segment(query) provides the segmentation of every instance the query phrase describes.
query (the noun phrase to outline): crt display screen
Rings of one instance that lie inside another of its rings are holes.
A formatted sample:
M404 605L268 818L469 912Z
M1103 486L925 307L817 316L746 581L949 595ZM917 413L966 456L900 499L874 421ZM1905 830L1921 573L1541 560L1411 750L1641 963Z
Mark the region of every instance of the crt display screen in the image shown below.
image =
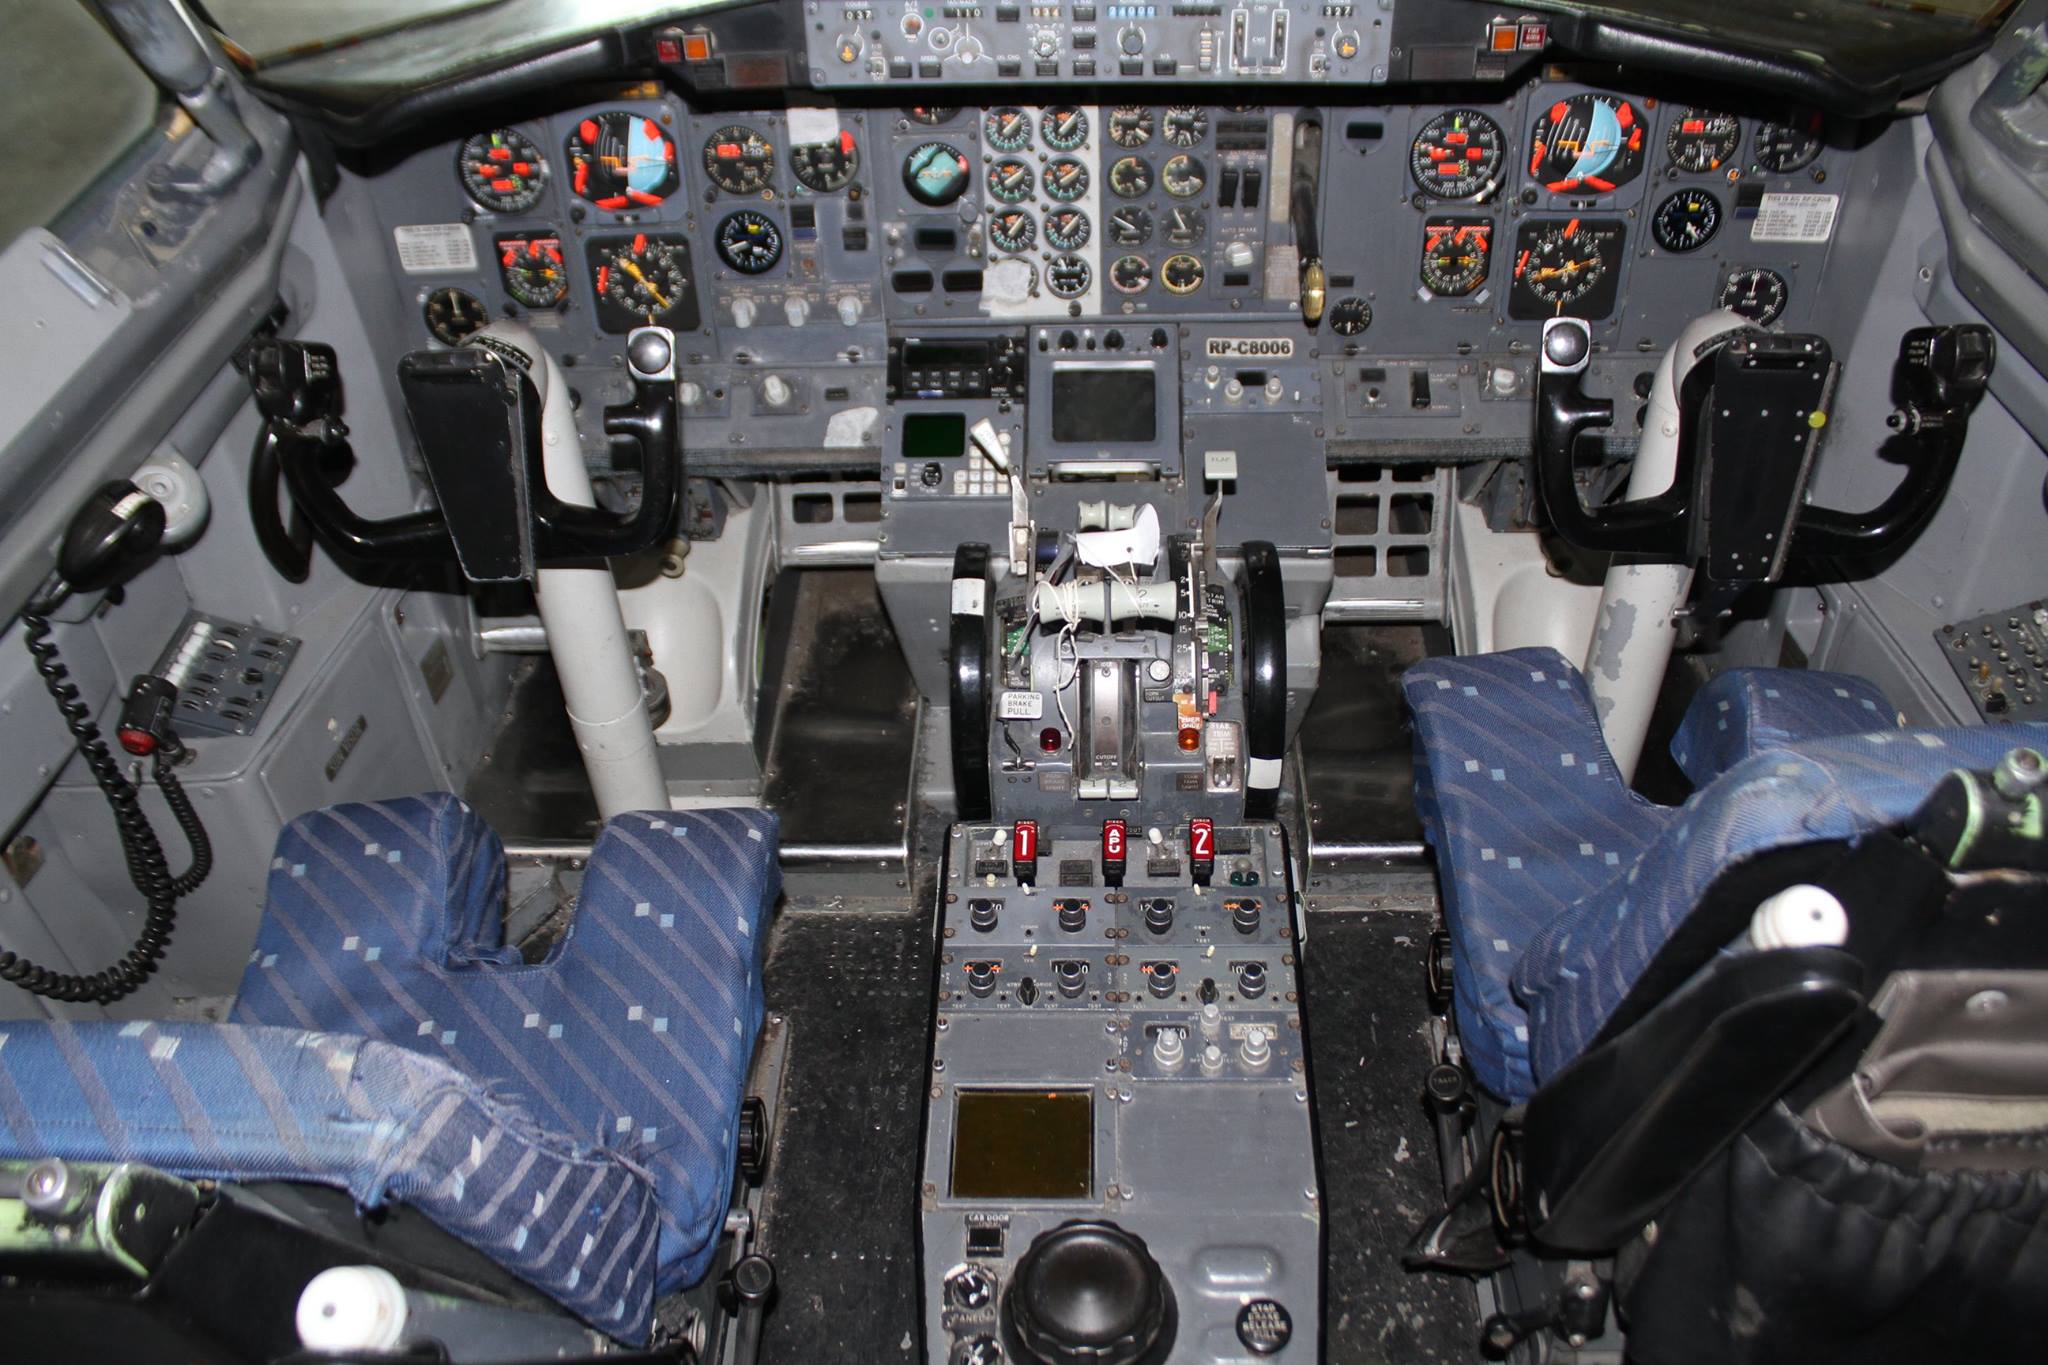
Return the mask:
M1093 1093L1087 1090L966 1090L957 1091L954 1117L952 1196L971 1199L1041 1200L1087 1199L1093 1197Z
M1155 400L1156 373L1149 367L1112 369L1056 368L1052 382L1052 438L1056 443L1077 444L1151 443L1157 439Z
M920 461L959 457L966 452L966 420L964 415L956 413L912 413L903 418L903 453L906 459Z

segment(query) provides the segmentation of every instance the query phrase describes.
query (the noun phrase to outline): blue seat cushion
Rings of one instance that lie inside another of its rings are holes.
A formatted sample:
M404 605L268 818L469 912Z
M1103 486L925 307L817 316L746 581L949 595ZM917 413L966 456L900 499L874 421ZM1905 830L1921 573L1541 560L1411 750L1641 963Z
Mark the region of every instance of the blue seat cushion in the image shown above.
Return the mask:
M0 1024L0 1132L9 1155L88 1161L134 1161L186 1177L301 1180L344 1187L365 1207L401 1201L546 1291L590 1323L631 1342L646 1338L652 1290L647 1266L659 1228L652 1183L641 1170L595 1143L549 1131L470 1075L443 1060L355 1036L236 1024L31 1021Z
M1810 740L1899 728L1902 722L1896 708L1873 683L1851 674L1781 668L1737 668L1716 675L1697 691L1671 741L1671 755L1696 789L1755 754Z
M529 965L502 938L504 864L498 837L464 803L446 793L391 802L338 806L299 818L282 832L271 870L267 910L233 1012L236 1022L353 1033L443 1060L523 1109L541 1128L606 1149L647 1174L655 1192L660 1231L651 1271L657 1295L696 1281L714 1257L732 1184L739 1106L763 1012L760 964L763 921L779 890L776 816L757 810L631 813L610 819L594 846L570 928L543 962Z
M1902 730L1895 728L1818 740L1755 754L1726 772L1666 817L1659 832L1618 881L1583 899L1531 940L1514 974L1515 996L1529 1008L1535 1078L1546 1081L1581 1054L1714 879L1731 867L1774 849L1815 842L1856 839L1910 818L1943 775L1958 768L1989 769L2015 747L2048 745L2048 724Z
M1989 767L2015 745L2048 742L2048 725L1900 731L1888 706L1867 682L1838 694L1829 674L1815 687L1750 675L1694 715L1729 716L1751 695L1759 705L1692 751L1697 759L1728 754L1771 736L1860 724L1866 731L1750 753L1678 807L1662 807L1633 794L1615 772L1583 677L1552 649L1525 649L1490 655L1426 660L1407 671L1402 684L1416 725L1418 807L1436 856L1454 957L1455 1011L1463 1047L1476 1079L1499 1098L1519 1102L1582 1053L1715 877L1737 863L1781 846L1857 837L1909 817L1942 774L1956 767ZM1811 706L1778 707L1785 698L1805 698Z
M1583 677L1554 649L1528 648L1487 655L1426 660L1408 670L1401 683L1416 725L1418 808L1436 857L1454 958L1454 1008L1467 1061L1479 1082L1497 1096L1516 1101L1534 1092L1528 1016L1511 988L1514 969L1528 944L1580 902L1615 882L1657 834L1666 811L1636 795L1621 781L1609 754Z

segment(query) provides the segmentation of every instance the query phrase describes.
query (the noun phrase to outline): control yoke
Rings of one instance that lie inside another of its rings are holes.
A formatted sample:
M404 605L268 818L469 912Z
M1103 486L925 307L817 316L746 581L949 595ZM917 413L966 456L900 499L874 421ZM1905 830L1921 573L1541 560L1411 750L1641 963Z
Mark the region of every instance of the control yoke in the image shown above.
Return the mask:
M1698 566L1707 578L1724 586L1777 581L1789 562L1881 555L1910 541L1937 508L1956 470L1972 409L1982 397L1996 358L1991 330L1976 324L1912 329L1902 338L1893 387L1899 407L1888 420L1908 467L1899 488L1878 507L1861 513L1809 505L1804 501L1840 371L1824 338L1739 327L1712 338L1680 363L1676 474L1667 492L1590 510L1580 500L1575 478L1582 436L1613 425L1614 402L1586 396L1581 385L1593 351L1586 323L1563 317L1544 324L1537 407L1535 453L1537 484L1552 526L1575 547Z
M266 438L297 508L331 549L366 562L456 562L471 582L502 582L529 579L537 568L628 555L650 547L669 531L683 482L675 400L673 336L664 328L641 328L627 339L628 368L636 390L631 401L604 411L606 434L635 448L643 487L638 509L625 515L563 502L551 492L543 469L542 402L526 370L533 358L493 337L455 350L412 352L399 365L400 385L438 507L379 520L366 519L351 509L329 481L337 452L347 452L334 350L322 344L264 339L254 369L288 392L266 405Z

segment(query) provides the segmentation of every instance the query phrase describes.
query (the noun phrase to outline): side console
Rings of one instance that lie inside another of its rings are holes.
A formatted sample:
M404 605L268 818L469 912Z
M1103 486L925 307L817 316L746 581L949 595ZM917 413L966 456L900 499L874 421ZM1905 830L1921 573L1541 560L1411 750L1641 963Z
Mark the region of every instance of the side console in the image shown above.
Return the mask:
M920 1214L926 1361L951 1365L1087 1360L1140 1364L1318 1358L1321 1213L1297 972L1300 922L1279 826L1221 824L1199 817L1146 826L1134 806L1101 808L1104 819L1054 827L1033 821L955 826L948 842Z

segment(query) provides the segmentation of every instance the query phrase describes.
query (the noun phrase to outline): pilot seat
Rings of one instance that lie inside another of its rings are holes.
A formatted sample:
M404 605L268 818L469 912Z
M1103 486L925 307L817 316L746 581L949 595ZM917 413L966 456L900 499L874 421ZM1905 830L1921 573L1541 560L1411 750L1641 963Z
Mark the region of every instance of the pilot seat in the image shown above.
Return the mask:
M1734 669L1698 691L1670 746L1694 793L1680 806L1661 806L1632 791L1610 755L1585 677L1553 649L1529 648L1419 663L1402 680L1418 747L1418 802L1440 872L1445 930L1432 961L1432 987L1450 1007L1427 1090L1442 1117L1451 1200L1411 1244L1411 1265L1491 1275L1501 1297L1483 1343L1496 1359L1543 1332L1550 1348L1598 1342L1612 1297L1628 1330L1629 1358L1648 1361L1820 1359L1927 1360L2016 1349L2042 1327L2048 1266L2048 1081L2040 1041L2048 990L2048 840L2042 829L2048 724L1905 729L1896 708L1868 681L1818 670Z
M649 1341L655 1299L703 1279L718 1250L731 1199L749 1069L763 1017L760 941L779 886L776 816L756 809L625 813L609 819L591 853L571 924L538 962L502 939L507 864L500 838L459 798L443 793L314 811L285 827L271 867L267 906L228 1022L13 1022L0 1032L0 1157L40 1161L22 1179L48 1203L91 1179L76 1163L138 1163L171 1178L166 1210L195 1188L182 1182L306 1182L345 1189L360 1210L406 1205L606 1336L633 1346ZM300 1285L244 1263L241 1312L289 1339ZM445 1294L464 1277L442 1270L397 1278ZM102 1241L167 1249L170 1236L112 1233ZM325 1265L381 1259L339 1251Z

